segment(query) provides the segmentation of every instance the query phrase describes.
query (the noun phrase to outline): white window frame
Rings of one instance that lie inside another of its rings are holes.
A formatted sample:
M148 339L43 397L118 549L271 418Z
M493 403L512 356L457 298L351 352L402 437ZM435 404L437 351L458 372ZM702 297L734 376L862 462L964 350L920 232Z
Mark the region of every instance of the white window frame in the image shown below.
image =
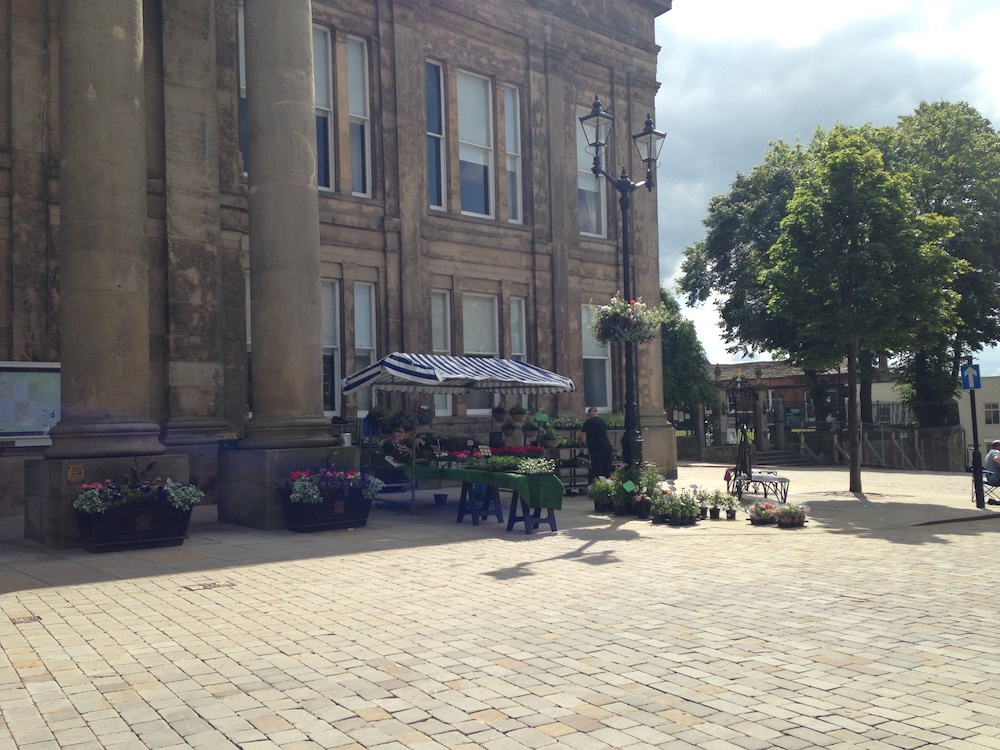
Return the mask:
M605 379L605 405L590 403L584 405L589 408L593 406L600 412L606 413L611 411L612 397L611 368L611 354L609 345L598 342L590 331L590 324L594 310L590 305L584 304L581 308L582 348L583 360L604 361ZM588 390L586 381L587 367L583 366L584 377L583 390L585 398Z
M451 339L451 293L447 290L434 289L431 293L432 297L431 309L432 319L432 353L435 355L450 356L452 352ZM434 394L435 416L451 416L453 411L452 396L448 394Z
M247 108L245 39L245 16L244 1L240 0L237 15L238 59L239 77L238 130L239 151L241 158L243 175L247 177L248 169L248 135Z
M521 297L510 297L510 338L511 342L510 359L523 362L527 362L526 309L526 299ZM516 401L522 405L527 406L527 393L521 393L516 395Z
M576 134L578 198L578 220L581 235L604 238L607 236L607 209L606 182L603 176L592 174L593 155L589 150L589 145L584 137L582 126L575 129ZM584 231L584 221L586 214L581 199L583 192L596 194L596 207L597 213L595 221L597 231ZM577 107L577 119L590 113L590 108ZM596 185L596 191L585 186Z
M368 355L368 364L374 363L377 359L376 285L371 282L354 282L354 302L355 316L354 345L355 367L356 371L367 365L358 365L359 353ZM358 408L358 416L363 418L368 412L367 404L372 404L372 388L357 390ZM370 337L367 341L359 335L359 323L367 317L369 324L368 328ZM368 304L364 305L358 289L368 288Z
M335 145L334 136L335 124L333 104L334 100L333 84L334 76L332 57L332 36L328 28L320 26L313 26L314 98L317 123L317 184L320 190L333 190L335 167ZM322 136L319 126L320 116L326 119L326 138ZM319 163L324 147L326 154L325 165ZM325 183L320 179L325 170ZM322 39L321 45L316 43Z
M1000 424L1000 403L992 402L984 402L984 423L987 425L991 425Z
M346 40L347 50L347 68L351 183L353 196L371 197L372 174L370 113L371 105L367 40L349 35ZM359 155L364 163L360 167L355 162ZM359 178L362 184L358 184Z
M456 77L458 88L458 135L460 171L463 163L483 168L482 186L485 191L485 212L466 209L461 188L463 181L460 177L460 194L459 198L462 215L490 218L494 217L495 207L494 140L493 129L494 120L492 103L493 95L490 79L465 71L458 71ZM480 102L471 101L469 96L462 96L463 89L469 92L472 86L476 87L476 98L484 100ZM477 124L475 115L478 111L481 115L481 121L484 127L482 132L474 132L473 125ZM479 103L484 111L480 111ZM480 91L484 96L479 97Z
M250 275L248 271L244 274L245 280L245 320L247 379L247 401L248 415L252 417L252 354L251 293Z
M499 297L495 295L468 293L463 293L463 354L468 357L499 358ZM470 326L464 324L468 319L466 305L478 299L490 300L492 307L492 315L491 328L492 342L480 342L470 341ZM467 408L467 414L473 416L490 414L492 403L491 406L483 408ZM491 400L496 403L496 396Z
M342 369L341 365L340 316L340 281L331 279L321 279L322 349L324 384L324 415L329 416L339 416L342 412L340 380ZM327 369L328 359L331 366ZM327 408L332 403L333 409Z
M518 87L508 84L504 86L505 138L508 222L516 224L523 224L523 204L521 130L520 101Z
M428 194L429 208L437 210L447 210L447 188L448 184L447 173L446 123L444 104L445 96L445 82L441 63L428 59L425 63L425 83L427 138L428 178ZM431 183L433 173L430 162L433 157L432 147L436 148L438 185L433 187ZM426 83L431 75L435 75L437 80L437 100L432 99L432 93ZM436 110L436 120L440 125L440 132L432 130L430 114ZM439 204L432 201L435 189L440 198Z

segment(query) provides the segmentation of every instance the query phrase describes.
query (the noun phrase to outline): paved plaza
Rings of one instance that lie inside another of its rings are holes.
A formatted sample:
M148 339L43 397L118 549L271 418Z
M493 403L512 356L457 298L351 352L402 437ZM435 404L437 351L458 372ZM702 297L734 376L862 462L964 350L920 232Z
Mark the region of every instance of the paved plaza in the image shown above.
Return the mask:
M184 546L127 553L59 552L24 540L20 518L0 521L0 747L22 750L352 748L391 750L574 748L580 750L662 748L1000 748L999 512L974 508L968 475L864 470L864 496L849 494L846 468L782 469L791 482L789 500L812 508L806 529L753 528L745 517L676 529L638 520L595 515L585 496L567 496L557 532L529 536L494 522L455 524L457 488L442 508L423 487L413 508L376 507L366 528L310 534L256 531L217 523L213 506L197 508ZM678 484L724 488L724 466L680 466Z

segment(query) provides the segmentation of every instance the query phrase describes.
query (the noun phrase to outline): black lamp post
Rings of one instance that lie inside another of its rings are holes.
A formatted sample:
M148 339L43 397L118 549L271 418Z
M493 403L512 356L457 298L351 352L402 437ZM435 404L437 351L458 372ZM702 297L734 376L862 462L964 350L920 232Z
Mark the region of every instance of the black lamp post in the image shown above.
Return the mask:
M649 192L655 186L654 171L665 136L654 129L651 116L647 114L644 130L632 136L641 161L646 164L646 180L636 183L631 180L624 166L619 177L615 178L602 168L602 152L607 146L615 119L613 115L604 111L599 98L595 97L591 113L579 118L589 145L594 151L593 173L597 176L604 176L610 185L619 192L622 218L622 251L624 298L626 302L635 299L632 286L630 219L631 194L640 187L645 186ZM642 438L639 427L635 364L635 342L624 341L625 369L625 427L622 443L623 460L628 467L642 463Z

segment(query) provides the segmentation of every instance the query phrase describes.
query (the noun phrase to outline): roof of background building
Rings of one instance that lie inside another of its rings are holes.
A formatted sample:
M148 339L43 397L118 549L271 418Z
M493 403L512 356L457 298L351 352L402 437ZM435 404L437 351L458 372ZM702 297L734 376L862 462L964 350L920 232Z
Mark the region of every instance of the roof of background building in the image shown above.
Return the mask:
M750 379L757 379L759 370L759 377L763 379L795 377L804 375L804 370L791 364L787 359L783 361L752 361L737 363L711 363L707 365L710 376L715 380L726 381L738 376ZM838 373L838 368L831 368L821 372L831 374Z

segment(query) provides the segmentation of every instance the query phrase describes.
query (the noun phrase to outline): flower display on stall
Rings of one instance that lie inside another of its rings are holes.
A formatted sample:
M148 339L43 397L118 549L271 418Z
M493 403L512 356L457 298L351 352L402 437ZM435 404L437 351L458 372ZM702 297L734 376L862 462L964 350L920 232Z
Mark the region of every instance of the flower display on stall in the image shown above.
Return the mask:
M551 474L555 472L555 460L546 458L521 458L517 465L517 473L533 475L536 474Z
M661 304L650 308L639 298L627 301L623 298L617 293L608 304L593 308L593 317L591 322L590 331L601 344L614 341L642 343L650 341L660 333L660 326L666 321L668 313Z
M325 496L346 494L351 490L359 490L366 499L373 499L386 485L376 477L361 471L344 471L328 468L293 471L283 485L291 488L290 502L313 503L322 503Z

